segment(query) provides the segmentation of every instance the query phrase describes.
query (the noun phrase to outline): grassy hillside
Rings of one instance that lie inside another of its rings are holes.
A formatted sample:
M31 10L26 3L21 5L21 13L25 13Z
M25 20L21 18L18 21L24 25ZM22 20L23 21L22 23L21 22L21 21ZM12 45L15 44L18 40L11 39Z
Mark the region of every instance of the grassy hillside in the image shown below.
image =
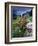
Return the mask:
M11 24L12 28L11 27L12 30L12 34L11 32L12 37L23 37L25 32L26 32L26 25L27 23L32 22L32 16L26 17L22 17L16 16L18 17L14 20L13 18L12 22L12 26ZM26 34L27 34L28 33L26 33ZM26 35L25 34L25 36L26 36Z

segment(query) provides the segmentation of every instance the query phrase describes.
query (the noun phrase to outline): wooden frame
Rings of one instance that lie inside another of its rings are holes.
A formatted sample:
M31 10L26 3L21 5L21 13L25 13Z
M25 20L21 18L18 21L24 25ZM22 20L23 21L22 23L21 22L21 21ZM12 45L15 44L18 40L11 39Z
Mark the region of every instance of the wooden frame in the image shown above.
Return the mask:
M37 4L35 4L25 3L13 2L5 2L5 44L9 44L18 43L26 43L33 42L37 42ZM9 42L9 4L14 4L18 5L16 4L23 5L32 5L36 7L36 33L34 34L36 34L35 38L36 36L35 40L29 41L23 41L13 42Z

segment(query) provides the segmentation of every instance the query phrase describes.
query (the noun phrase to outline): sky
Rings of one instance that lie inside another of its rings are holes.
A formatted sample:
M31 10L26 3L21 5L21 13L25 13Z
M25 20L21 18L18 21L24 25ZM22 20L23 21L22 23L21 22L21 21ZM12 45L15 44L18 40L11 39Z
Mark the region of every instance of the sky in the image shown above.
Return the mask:
M13 14L20 15L24 13L25 13L29 12L33 9L29 7L30 8L26 7L16 7L18 6L14 7L16 6L13 7L12 5L11 10L12 15Z

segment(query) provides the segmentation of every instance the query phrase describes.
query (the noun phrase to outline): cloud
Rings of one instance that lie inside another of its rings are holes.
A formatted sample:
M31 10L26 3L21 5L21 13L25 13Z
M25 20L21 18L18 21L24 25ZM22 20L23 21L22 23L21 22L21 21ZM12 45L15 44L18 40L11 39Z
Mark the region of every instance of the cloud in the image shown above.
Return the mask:
M33 8L30 8L26 7L28 8L24 7L15 7L13 8L12 6L12 13L17 14L15 15L20 15L24 13L30 12L32 9Z

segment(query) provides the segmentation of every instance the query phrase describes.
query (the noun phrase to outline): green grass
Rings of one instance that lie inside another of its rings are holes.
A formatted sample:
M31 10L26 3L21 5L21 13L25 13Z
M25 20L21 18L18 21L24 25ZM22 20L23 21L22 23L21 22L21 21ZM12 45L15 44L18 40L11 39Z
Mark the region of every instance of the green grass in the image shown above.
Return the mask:
M24 30L22 26L21 28L17 26L17 24L19 21L20 17L18 15L17 19L13 20L12 23L12 34L11 32L12 37L22 37L24 34L26 30L25 28ZM32 22L32 16L30 16L26 19L30 22Z

